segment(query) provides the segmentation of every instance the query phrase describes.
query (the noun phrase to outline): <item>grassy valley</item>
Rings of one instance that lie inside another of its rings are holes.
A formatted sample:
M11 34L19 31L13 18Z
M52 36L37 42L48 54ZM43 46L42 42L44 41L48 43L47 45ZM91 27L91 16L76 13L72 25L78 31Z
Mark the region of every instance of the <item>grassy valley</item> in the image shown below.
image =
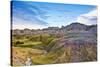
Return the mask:
M31 65L49 64L66 63L81 62L92 61L96 61L97 59L97 36L96 32L93 32L89 31L82 29L84 30L79 30L80 26L78 29L78 30L74 28L72 28L76 30L68 30L70 26L67 29L66 27L67 31L68 32L59 32L59 30L64 31L65 29L64 30L62 29L56 30L58 29L54 30L53 29L50 31L49 29L49 32L43 33L43 31L46 32L43 30L35 31L36 34L32 33L34 34L27 34L23 33L20 34L16 33L18 34L13 34L12 37L12 65L17 66L22 65L26 65L27 58L29 58L31 63ZM52 31L54 31L56 32L52 32L52 35L51 32ZM48 31L48 29L45 30ZM38 32L41 31L39 32L41 33L37 33ZM73 25L72 27L74 27ZM42 34L41 32L42 31ZM60 33L57 33L58 32Z

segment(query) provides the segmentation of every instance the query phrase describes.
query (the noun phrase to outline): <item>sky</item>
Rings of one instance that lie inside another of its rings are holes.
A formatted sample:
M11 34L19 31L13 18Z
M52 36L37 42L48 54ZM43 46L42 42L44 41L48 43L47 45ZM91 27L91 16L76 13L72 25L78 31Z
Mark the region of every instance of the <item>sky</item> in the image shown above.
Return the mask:
M27 28L32 29L40 29L48 27L59 27L68 25L72 23L77 22L82 23L88 25L97 24L97 7L94 5L84 5L74 4L70 4L54 3L41 2L27 1L15 1L13 0L12 3L11 7L12 11L12 28L15 29L23 29Z

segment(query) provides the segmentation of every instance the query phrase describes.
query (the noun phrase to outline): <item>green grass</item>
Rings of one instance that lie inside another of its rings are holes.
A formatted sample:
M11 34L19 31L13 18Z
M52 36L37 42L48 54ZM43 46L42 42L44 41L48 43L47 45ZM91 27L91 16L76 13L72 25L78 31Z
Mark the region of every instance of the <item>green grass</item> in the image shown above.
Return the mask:
M73 46L73 47L72 49L72 46L69 45L69 48L68 46L66 47L62 46L56 43L60 43L59 42L62 38L62 37L60 38L55 36L55 35L44 34L40 35L38 34L36 35L13 35L12 38L13 38L12 43L14 45L11 45L15 48L13 48L13 52L15 53L17 52L18 57L23 58L25 60L27 56L30 56L32 58L33 64L34 65L45 64L60 63L64 63L69 62L67 63L71 62L71 58L77 55L72 54L72 51L76 51L75 52L80 54L78 55L82 60L80 61L89 61L96 60L97 58L96 49L95 51L96 47L95 46L90 44L91 45L87 44L84 46L79 47L79 51L74 49L73 48L74 48L78 49L77 48ZM80 39L84 38L85 37L75 36L70 36L70 38L72 38L73 40L73 38L77 40ZM65 35L65 38L68 38L68 36L66 37ZM14 64L16 64L15 62Z
M31 45L35 46L42 45L42 42L28 42L24 44L20 44L23 45Z

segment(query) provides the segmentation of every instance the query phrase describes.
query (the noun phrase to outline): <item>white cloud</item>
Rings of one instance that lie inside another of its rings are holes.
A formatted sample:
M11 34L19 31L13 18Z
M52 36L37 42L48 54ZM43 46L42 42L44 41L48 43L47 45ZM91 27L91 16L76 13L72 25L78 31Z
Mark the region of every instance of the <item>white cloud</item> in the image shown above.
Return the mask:
M97 24L97 9L95 9L90 12L89 13L80 15L77 19L77 22L89 25L96 24Z
M38 24L33 24L31 21L29 24L29 21L25 21L21 20L18 19L17 21L17 19L13 21L12 25L12 29L26 29L24 28L33 29L41 29L47 27L49 25L44 25L46 26Z
M33 29L39 29L46 28L48 26L37 25L33 24L35 25L31 24L15 24L17 25L13 25L12 28L13 29L26 29L24 28Z
M15 24L17 25L13 25L12 28L13 29L26 29L24 28L33 29L42 29L47 27L49 26L45 26L34 24Z
M33 29L40 29L48 27L48 25L39 24L39 22L38 21L33 21L35 22L31 21L24 20L17 18L14 17L12 23L12 29L26 29L24 28ZM36 23L37 22L37 25Z

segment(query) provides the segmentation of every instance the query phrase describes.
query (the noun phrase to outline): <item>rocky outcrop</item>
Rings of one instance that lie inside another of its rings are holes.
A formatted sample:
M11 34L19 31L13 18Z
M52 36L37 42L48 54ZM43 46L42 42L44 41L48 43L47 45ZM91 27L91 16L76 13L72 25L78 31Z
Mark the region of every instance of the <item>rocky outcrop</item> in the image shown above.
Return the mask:
M91 26L86 25L76 22L69 25L65 26L60 27L62 28L56 27L50 27L42 29L36 29L38 30L32 29L28 29L20 30L18 29L12 30L12 34L16 34L14 35L18 34L17 35L30 34L28 35L33 34L45 34L43 33L50 34L65 34L70 31L84 31L82 32L86 31L91 32L91 34L95 32L97 32L97 25L89 25Z
M54 63L58 63L71 62L79 62L83 61L81 62L86 61L96 61L97 59L96 55L97 57L97 40L93 37L92 36L88 37L83 35L84 36L78 36L78 38L76 34L75 36L71 37L63 37L57 40L53 41L53 45L52 43L48 46L49 50L47 51L51 52L58 53L59 57L57 58L56 59ZM61 54L59 54L60 51Z

